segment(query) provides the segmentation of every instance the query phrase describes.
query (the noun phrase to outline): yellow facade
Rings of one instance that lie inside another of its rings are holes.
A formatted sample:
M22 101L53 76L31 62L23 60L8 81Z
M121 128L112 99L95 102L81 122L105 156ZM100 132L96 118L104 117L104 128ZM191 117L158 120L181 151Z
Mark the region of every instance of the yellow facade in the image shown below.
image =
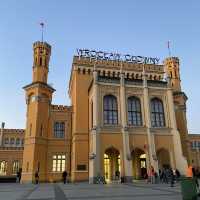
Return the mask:
M190 146L190 159L191 163L194 167L196 170L197 168L199 172L200 168L200 134L189 134L189 143L188 143L189 145L187 146Z
M185 109L187 97L181 89L179 60L175 57L166 58L163 64L144 64L104 60L78 56L74 56L73 60L69 85L69 96L71 100L71 106L52 105L52 94L56 91L48 83L48 76L51 46L45 42L34 42L33 47L33 74L32 83L24 87L27 107L25 133L10 133L2 127L1 132L0 162L7 161L9 168L14 160L20 160L19 168L22 167L22 182L34 182L37 171L41 182L53 182L62 180L62 171L67 170L70 181L83 181L87 180L91 183L95 183L99 176L104 176L107 181L112 181L121 177L128 182L134 179L143 178L152 165L156 171L164 167L178 168L184 175L188 162L192 161L188 135ZM20 147L6 147L4 141L9 134L16 138L20 135L20 140L24 141ZM6 160L6 156L11 150L13 155ZM5 175L12 175L10 168Z

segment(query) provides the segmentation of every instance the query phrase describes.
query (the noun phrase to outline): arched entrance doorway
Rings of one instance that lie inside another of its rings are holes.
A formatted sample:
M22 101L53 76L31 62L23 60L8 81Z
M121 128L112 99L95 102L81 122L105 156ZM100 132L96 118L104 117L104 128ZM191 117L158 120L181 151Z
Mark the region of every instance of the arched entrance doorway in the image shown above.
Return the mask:
M138 148L136 148L136 149L132 151L132 161L133 177L136 179L142 179L146 177L147 172L147 168L146 155L144 151Z
M169 168L170 166L170 156L168 150L167 150L163 148L161 150L160 148L157 152L158 164L159 169L165 168Z
M120 179L121 168L120 159L120 154L118 150L113 147L111 147L106 150L104 154L104 175L107 182L114 180L116 180Z

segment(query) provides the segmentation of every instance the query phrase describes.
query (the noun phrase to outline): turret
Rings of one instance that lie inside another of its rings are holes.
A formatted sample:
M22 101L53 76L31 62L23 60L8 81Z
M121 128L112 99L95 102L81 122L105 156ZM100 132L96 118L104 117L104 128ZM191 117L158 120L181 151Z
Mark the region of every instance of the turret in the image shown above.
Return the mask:
M165 70L168 76L169 78L170 76L171 82L171 86L174 91L181 91L181 82L180 77L179 62L179 58L177 57L169 57L164 60Z
M33 82L40 82L47 83L48 74L49 64L51 52L51 47L48 43L44 42L40 42L38 41L33 44L33 53L34 51L33 58Z

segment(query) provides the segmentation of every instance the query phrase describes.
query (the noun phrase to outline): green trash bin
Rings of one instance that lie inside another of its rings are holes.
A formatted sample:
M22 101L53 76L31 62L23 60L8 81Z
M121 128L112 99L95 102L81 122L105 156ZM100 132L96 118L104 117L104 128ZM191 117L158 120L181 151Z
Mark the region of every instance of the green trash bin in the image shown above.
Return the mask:
M195 178L185 177L183 178L181 178L181 188L182 196L183 200L197 200L198 195L197 190L196 181L195 183Z

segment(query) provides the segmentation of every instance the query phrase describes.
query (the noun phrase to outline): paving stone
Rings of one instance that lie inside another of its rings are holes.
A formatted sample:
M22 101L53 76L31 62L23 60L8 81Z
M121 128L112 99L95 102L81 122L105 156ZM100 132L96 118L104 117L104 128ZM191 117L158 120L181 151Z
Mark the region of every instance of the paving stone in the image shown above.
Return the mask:
M60 183L50 184L50 183L34 185L32 184L0 184L0 200L85 200L132 200L176 200L180 200L182 199L180 190L180 186L178 184L172 188L168 185L164 184L148 184L141 182L135 182L137 183L125 184L117 184L95 185L91 185L87 183L66 184Z

